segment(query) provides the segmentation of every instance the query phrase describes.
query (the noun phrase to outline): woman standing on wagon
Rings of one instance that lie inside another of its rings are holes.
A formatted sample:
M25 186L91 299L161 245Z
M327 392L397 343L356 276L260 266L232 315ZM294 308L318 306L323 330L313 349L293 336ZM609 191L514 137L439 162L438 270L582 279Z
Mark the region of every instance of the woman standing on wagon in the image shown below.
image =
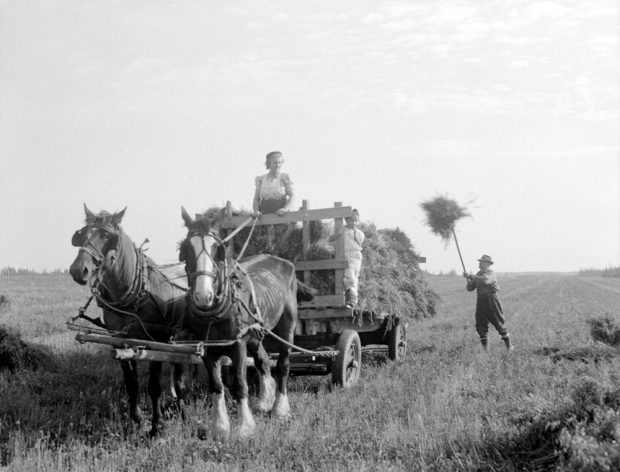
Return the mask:
M281 172L281 169L284 162L282 153L278 151L268 152L266 156L265 166L270 171L264 175L255 178L256 188L253 203L254 216L259 216L264 213L275 213L281 216L286 212L290 211L294 201L293 183L288 174Z

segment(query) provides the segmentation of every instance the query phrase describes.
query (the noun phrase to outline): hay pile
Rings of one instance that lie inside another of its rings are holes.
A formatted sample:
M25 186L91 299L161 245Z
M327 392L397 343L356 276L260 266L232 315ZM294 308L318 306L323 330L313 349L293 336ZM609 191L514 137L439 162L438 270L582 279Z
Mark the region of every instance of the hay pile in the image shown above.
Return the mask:
M571 395L571 400L554 411L540 414L533 418L521 436L507 441L503 444L494 444L494 450L506 451L507 455L503 462L512 463L514 470L560 470L569 472L586 471L605 471L620 470L620 449L618 445L620 438L620 429L617 424L620 413L620 390L618 386L602 384L593 379L587 378L580 382Z
M360 228L365 234L362 269L360 280L359 308L377 313L386 312L410 319L434 316L439 299L437 294L429 288L418 265L417 254L408 236L399 229L377 229L375 225L361 223ZM313 221L310 225L310 248L303 250L301 225L289 225L257 226L243 256L258 254L271 254L293 261L333 259L335 251L328 239L333 232L333 222ZM333 294L335 290L334 271L312 272L310 284L320 294ZM235 254L238 254L246 241L251 228L246 227L233 238ZM206 213L212 214L213 210L208 209Z
M22 369L36 370L50 363L50 355L44 348L31 345L22 340L20 334L16 331L5 326L0 325L0 369L6 369L12 372Z
M620 347L620 327L610 315L607 315L601 318L593 318L586 321L590 326L590 332L594 340L602 342L612 346Z

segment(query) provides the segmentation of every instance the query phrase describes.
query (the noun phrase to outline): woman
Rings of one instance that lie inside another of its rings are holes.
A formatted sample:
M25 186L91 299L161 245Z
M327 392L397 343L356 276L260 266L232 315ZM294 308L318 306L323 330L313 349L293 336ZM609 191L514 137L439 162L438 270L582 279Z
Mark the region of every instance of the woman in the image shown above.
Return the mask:
M281 151L273 151L266 155L265 167L270 171L264 175L255 178L256 188L253 204L254 215L259 216L264 213L275 213L281 216L291 208L294 196L293 191L293 184L288 174L284 173L280 171L284 162Z

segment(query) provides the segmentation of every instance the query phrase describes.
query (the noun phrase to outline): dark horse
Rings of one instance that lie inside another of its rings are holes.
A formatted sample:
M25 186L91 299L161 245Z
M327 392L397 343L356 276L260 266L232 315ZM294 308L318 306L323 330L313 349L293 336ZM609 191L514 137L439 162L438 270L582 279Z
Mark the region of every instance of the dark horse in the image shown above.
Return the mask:
M194 337L208 342L204 361L208 374L215 414L214 425L216 432L229 434L230 425L224 399L220 360L222 356L231 357L235 391L241 423L239 431L241 436L252 434L255 424L248 403L248 387L246 375L246 361L248 352L252 357L259 377L259 392L256 409L263 412L271 411L276 417L287 417L290 411L286 385L290 366L289 358L291 347L281 342L275 371L277 391L274 398L274 381L271 376L269 356L261 343L267 329L292 344L297 320L297 301L313 299L313 290L297 281L294 266L291 262L272 255L258 255L249 257L238 262L231 258L230 247L225 244L220 227L223 219L223 211L211 217L206 215L195 220L182 207L182 216L189 233L180 248L179 260L184 261L189 283L187 298L188 326Z
M187 281L181 265L174 266L166 273L140 250L123 231L120 225L126 209L113 214L103 211L96 215L84 205L86 216L85 226L73 235L72 245L80 248L77 256L69 269L74 280L81 285L90 284L92 292L103 312L103 327L114 335L151 341L168 342L184 318ZM161 427L160 399L162 392L161 382L162 362L150 362L148 390L153 408L151 436L157 435ZM120 360L125 386L129 399L130 416L137 424L141 422L142 414L138 404L138 381L135 360ZM187 378L185 366L175 363L173 371L174 388L181 394L187 389Z

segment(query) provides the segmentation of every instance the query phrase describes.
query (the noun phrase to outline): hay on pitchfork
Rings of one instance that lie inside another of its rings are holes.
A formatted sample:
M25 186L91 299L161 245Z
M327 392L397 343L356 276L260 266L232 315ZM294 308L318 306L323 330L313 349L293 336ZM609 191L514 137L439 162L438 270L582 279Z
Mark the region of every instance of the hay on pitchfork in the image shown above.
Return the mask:
M471 215L465 207L459 205L456 201L445 196L439 196L431 200L426 201L420 204L421 208L425 211L426 217L425 223L431 228L432 232L440 236L443 241L447 244L453 235L456 221L465 217L470 217Z

